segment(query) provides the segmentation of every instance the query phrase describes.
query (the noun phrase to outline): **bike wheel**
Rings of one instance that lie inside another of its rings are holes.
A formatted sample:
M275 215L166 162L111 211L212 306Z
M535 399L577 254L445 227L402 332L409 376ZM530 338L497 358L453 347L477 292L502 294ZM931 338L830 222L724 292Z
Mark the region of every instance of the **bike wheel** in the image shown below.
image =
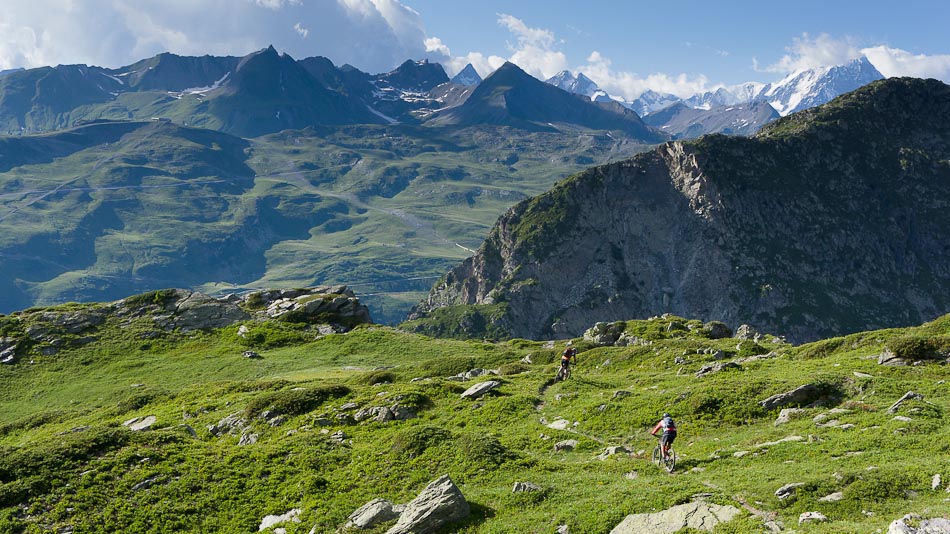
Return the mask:
M654 448L652 456L652 462L658 466L661 464L662 457L661 456L661 449L659 445L658 446Z
M676 455L672 448L668 450L667 458L663 461L665 469L671 474L675 466L676 460Z

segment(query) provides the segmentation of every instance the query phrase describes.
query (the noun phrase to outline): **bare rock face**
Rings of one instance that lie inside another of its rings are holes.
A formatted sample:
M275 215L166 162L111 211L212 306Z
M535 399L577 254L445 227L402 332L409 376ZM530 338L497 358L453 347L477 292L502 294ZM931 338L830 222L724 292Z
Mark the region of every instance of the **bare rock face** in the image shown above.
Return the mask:
M760 405L767 410L778 408L792 404L807 404L817 400L822 397L823 393L822 389L816 384L806 384L787 392L771 396L759 402Z
M381 523L393 520L398 518L399 514L394 511L393 507L393 503L385 499L378 498L370 501L359 508L350 515L347 520L342 529L344 531L351 528L364 529L370 529Z
M597 167L563 181L546 193L518 204L500 218L479 251L440 280L411 315L420 319L440 307L483 304L485 321L517 338L550 339L580 336L592 322L655 316L667 312L680 316L737 325L753 320L760 331L783 335L794 343L888 326L918 325L950 309L949 211L943 207L950 199L949 171L936 162L950 160L950 87L935 80L890 79L872 83L835 102L776 121L751 138L708 136L692 142L670 142L625 161Z
M679 505L660 512L653 513L629 515L611 531L611 534L670 534L685 528L711 532L717 524L730 521L741 513L739 509L731 506L723 506L699 500L695 502Z
M407 504L398 521L386 534L428 534L438 531L442 526L468 517L470 513L470 507L461 492L447 475L443 475L428 485L414 500Z
M892 522L889 526L887 534L950 534L950 520L943 518L922 519L918 514L908 514L903 517Z

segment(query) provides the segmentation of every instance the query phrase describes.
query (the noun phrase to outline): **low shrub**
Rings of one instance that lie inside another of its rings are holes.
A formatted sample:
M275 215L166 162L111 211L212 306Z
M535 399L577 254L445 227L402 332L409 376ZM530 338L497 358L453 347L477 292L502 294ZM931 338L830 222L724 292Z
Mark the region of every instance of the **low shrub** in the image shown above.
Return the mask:
M903 336L887 341L885 348L899 358L914 360L934 359L936 358L945 357L947 352L950 352L950 337L946 336L927 337L923 336Z
M519 362L504 364L499 367L499 374L503 376L520 374L526 372L530 370L530 366Z
M480 466L496 466L503 463L513 456L500 442L497 438L489 434L484 434L464 433L456 441L456 445L467 462Z
M392 383L396 381L396 376L394 373L387 371L372 371L357 375L354 379L355 382L367 385L372 385L388 383Z
M309 388L298 388L278 391L260 396L249 402L245 410L245 416L249 419L259 416L264 410L271 410L279 414L291 416L306 413L321 405L326 401L348 395L351 390L345 386L338 385Z
M422 377L444 377L451 376L471 370L475 367L475 358L459 356L461 357L449 357L430 360L417 365Z
M396 434L393 440L392 450L395 455L402 457L413 458L418 456L425 452L428 448L441 444L452 439L452 434L447 430L440 427L439 426L416 426L405 429Z

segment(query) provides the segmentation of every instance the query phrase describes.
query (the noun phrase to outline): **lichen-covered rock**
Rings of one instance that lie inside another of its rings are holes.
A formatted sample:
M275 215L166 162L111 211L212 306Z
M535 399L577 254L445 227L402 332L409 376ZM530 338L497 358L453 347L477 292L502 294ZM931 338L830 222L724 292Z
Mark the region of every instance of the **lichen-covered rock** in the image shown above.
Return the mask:
M737 507L719 505L700 500L695 502L675 506L661 512L629 515L611 531L611 534L670 534L686 528L710 532L719 524L730 521L741 513Z
M399 514L394 511L392 502L381 498L376 498L363 505L351 514L341 529L345 531L352 528L363 529L370 529L378 525L398 518Z
M468 517L470 513L470 506L461 492L448 475L443 475L429 484L414 500L407 504L405 509L400 515L396 525L389 529L386 534L428 534L436 532L445 525Z

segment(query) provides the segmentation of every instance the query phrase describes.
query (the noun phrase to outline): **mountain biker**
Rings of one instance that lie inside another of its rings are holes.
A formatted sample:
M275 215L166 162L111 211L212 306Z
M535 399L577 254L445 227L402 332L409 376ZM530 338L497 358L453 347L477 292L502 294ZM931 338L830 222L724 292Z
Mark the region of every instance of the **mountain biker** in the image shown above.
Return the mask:
M655 436L661 429L663 432L660 438L660 442L664 459L667 457L669 449L676 437L677 432L675 423L669 413L664 413L661 419L656 425L651 432L651 435Z
M572 358L575 365L576 365L576 356L577 352L576 348L572 346L572 342L569 341L561 357L561 366L562 370L565 375L571 370L569 368Z

